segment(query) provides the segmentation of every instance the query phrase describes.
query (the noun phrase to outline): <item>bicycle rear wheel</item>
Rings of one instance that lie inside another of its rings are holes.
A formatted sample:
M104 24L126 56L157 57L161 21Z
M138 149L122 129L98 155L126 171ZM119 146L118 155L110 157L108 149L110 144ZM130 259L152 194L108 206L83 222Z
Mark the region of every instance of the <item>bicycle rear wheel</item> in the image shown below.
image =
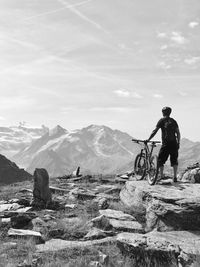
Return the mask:
M158 163L158 159L157 155L153 155L155 156L152 156L150 163L150 169L148 170L147 177L148 182L150 185L154 185L156 183L158 175L159 170Z
M137 155L135 159L134 166L134 172L137 180L141 180L144 179L144 178L146 174L146 162L145 155L140 153L140 154Z

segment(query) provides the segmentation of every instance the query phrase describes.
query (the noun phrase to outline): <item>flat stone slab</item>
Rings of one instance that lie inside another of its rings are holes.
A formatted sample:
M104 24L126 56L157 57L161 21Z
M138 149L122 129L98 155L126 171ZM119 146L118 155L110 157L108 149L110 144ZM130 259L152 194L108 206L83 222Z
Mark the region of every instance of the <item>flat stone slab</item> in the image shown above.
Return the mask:
M125 185L120 194L121 201L135 213L144 214L146 217L146 226L148 231L155 228L160 231L185 230L200 230L200 184L190 184L182 183L178 182L171 185L158 185L150 186L147 181L128 181Z
M109 218L112 218L118 220L134 221L137 220L132 216L128 214L125 214L124 212L117 210L109 209L105 209L103 210L99 210L99 212L100 214L105 216Z
M135 221L133 221L127 220L129 221L123 220L109 219L109 222L113 229L114 228L115 230L122 231L132 232L143 233L144 231L144 230L142 226L139 222Z
M0 207L0 212L2 212L12 210L16 210L20 208L21 206L20 205L16 203L11 203L13 204L1 204Z
M160 267L167 266L165 267L184 266L200 266L198 265L192 265L200 255L200 232L175 231L169 232L162 232L152 231L152 232L145 234L120 233L117 237L117 241L118 245L122 251L135 260L134 263L138 266L153 266Z
M61 250L69 249L74 248L81 248L104 244L109 243L115 242L115 238L113 237L108 237L99 240L87 241L68 241L60 239L52 239L48 241L44 244L38 245L36 247L36 251L39 252L53 252Z
M15 237L21 237L28 238L32 237L33 238L39 243L43 243L45 241L43 241L41 233L34 231L30 230L18 229L10 228L8 232L8 236Z

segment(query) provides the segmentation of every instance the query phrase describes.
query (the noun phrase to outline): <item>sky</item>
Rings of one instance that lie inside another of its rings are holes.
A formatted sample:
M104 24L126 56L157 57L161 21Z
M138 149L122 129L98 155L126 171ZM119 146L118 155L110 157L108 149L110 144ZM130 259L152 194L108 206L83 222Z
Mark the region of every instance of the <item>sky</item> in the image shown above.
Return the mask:
M49 127L53 127L58 124L69 130L78 129L92 124L105 125L128 133L135 137L144 139L148 138L151 132L162 115L161 110L163 106L169 106L173 108L172 116L178 122L182 136L195 141L200 141L200 124L198 120L200 113L200 4L200 0L49 0L0 0L0 126L7 126L17 124L22 120L33 126L45 125Z

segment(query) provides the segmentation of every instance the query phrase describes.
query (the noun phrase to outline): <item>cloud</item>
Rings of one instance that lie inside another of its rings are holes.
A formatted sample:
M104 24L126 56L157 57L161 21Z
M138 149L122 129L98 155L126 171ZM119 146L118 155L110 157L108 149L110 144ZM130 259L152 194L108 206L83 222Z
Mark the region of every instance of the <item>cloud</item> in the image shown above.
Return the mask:
M120 97L128 98L128 97L140 99L144 97L140 94L136 92L126 90L122 89L120 90L115 90L114 93L118 95Z
M28 17L22 20L24 21L33 19L39 17L41 17L53 14L61 11L66 9L70 9L72 7L80 6L92 1L95 1L93 0L85 0L87 1L83 1L72 5L68 4L70 5L65 5L64 7L60 8L45 12L40 13L36 15Z
M199 25L199 22L195 21L191 21L188 25L190 28L194 28Z
M183 97L187 96L188 94L187 93L183 91L179 91L179 95Z
M5 117L0 116L0 121L5 121L6 120Z
M70 5L66 2L68 1L62 0L56 0L59 2L65 7L72 11L74 14L78 16L82 19L96 27L98 29L102 31L107 34L109 34L109 32L105 30L102 26L91 19L89 18L77 9L75 5ZM88 1L83 2L81 3L86 3L90 1L92 0L90 0Z
M166 50L168 47L168 45L164 44L166 45L163 45L159 48L162 50Z
M186 43L186 39L184 38L180 32L172 32L171 37L170 36L171 41L172 41L177 44L181 45Z
M188 58L184 60L185 63L189 65L193 65L199 62L200 62L200 57L190 57L192 58Z
M166 38L167 37L167 33L163 32L159 32L158 34L157 32L157 37L160 38Z
M158 67L162 68L163 69L167 70L171 68L171 65L170 65L163 61L162 61L158 63Z
M157 94L157 93L152 96L155 98L163 98L163 95L159 94Z

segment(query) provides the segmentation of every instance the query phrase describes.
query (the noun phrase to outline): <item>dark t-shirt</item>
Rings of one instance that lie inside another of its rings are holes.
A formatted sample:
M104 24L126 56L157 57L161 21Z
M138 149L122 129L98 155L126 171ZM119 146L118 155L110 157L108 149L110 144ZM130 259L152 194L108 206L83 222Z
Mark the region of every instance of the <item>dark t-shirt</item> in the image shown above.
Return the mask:
M164 117L159 120L156 126L157 128L161 128L162 134L162 143L164 144L168 144L177 143L176 130L178 127L178 125L176 121L172 118L168 117Z

